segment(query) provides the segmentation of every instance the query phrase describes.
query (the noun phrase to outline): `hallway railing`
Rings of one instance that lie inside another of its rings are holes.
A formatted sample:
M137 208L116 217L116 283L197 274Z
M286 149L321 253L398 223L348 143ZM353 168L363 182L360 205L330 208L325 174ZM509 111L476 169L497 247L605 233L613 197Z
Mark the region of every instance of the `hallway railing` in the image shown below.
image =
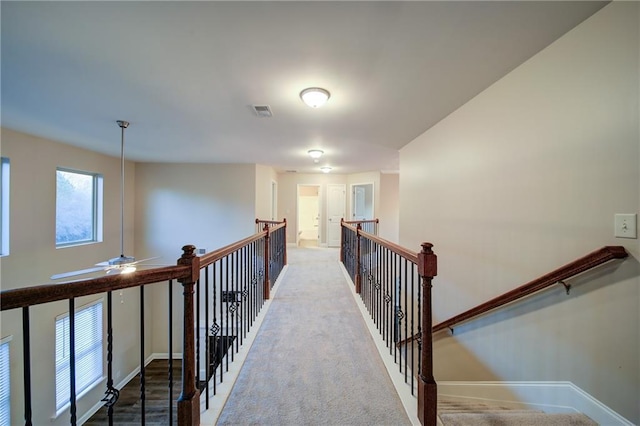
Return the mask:
M364 231L360 222L353 223L341 221L341 246L340 259L354 284L355 290L360 296L389 352L398 366L400 372L404 374L405 383L410 384L413 395L417 388L418 406L418 417L423 425L436 425L437 386L433 377L432 342L431 286L433 277L437 274L437 259L430 243L423 243L421 251L416 253ZM421 336L402 348L398 347L397 343L414 335Z
M139 401L141 424L145 424L145 362L149 352L145 347L145 332L149 332L145 319L145 289L166 285L168 290L168 354L169 359L168 382L168 417L165 424L174 424L172 393L173 330L174 326L173 288L175 280L183 285L182 317L176 321L182 324L182 389L177 404L177 425L198 425L200 421L200 389L205 389L208 408L210 386L215 391L216 386L223 378L222 358L226 357L226 368L249 331L269 291L286 264L286 222L271 224L252 236L201 257L194 255L195 247L191 245L183 246L183 256L177 261L177 265L66 283L34 286L0 292L0 307L3 312L16 309L22 309L22 337L21 357L23 361L22 383L12 383L12 394L19 390L23 406L22 416L12 413L11 425L19 423L18 418L23 417L25 425L42 424L50 421L49 417L41 418L33 416L34 394L46 391L40 387L34 387L32 377L38 376L40 365L33 365L30 333L35 325L31 324L32 313L45 304L67 300L69 313L76 311L76 301L79 297L95 295L107 301L106 349L107 363L104 404L107 408L109 425L113 425L119 392L114 384L113 363L115 339L113 327L113 292L130 288L138 288L140 293L139 321L140 391ZM69 424L76 425L86 413L78 413L75 384L76 358L76 337L82 324L76 324L75 315L70 315L67 340L70 354ZM37 350L55 354L55 348L46 348L39 344ZM202 322L206 331L202 332Z

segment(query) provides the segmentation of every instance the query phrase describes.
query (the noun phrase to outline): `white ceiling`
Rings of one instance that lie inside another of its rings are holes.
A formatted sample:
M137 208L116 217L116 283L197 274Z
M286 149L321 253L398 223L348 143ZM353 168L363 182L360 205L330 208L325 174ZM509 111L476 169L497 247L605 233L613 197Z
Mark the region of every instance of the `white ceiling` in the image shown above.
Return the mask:
M398 169L397 150L602 7L606 2L585 1L517 2L402 2L398 1L224 2L13 2L1 1L1 125L119 157L120 131L115 121L121 119L132 122L125 135L127 159L156 162L261 163L281 171L318 172L319 165L330 164L336 173ZM329 89L332 97L324 107L314 110L301 103L298 92L313 85ZM254 104L271 106L273 118L258 118L249 107ZM322 148L326 154L318 166L305 153L310 148Z

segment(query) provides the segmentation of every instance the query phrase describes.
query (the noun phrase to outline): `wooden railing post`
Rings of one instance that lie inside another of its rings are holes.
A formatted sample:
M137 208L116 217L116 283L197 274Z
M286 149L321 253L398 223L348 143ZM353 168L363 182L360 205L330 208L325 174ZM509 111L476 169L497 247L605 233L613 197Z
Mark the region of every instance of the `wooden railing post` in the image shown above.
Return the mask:
M435 426L437 421L437 385L434 379L433 374L432 316L431 293L433 277L437 275L437 258L432 249L433 245L430 243L422 243L422 250L418 255L418 270L421 277L423 289L422 302L421 337L422 346L421 353L421 368L418 379L418 417L422 425L427 426Z
M344 218L341 218L340 224L341 232L341 237L340 242L341 240L340 247L340 262L345 263L344 253L345 237L345 233L343 223L344 225Z
M264 299L267 300L270 298L270 288L269 267L270 263L269 260L270 252L269 248L270 232L269 224L265 224L263 230L266 231L265 241L264 258L264 288L263 286L264 294Z
M357 230L356 245L357 243L356 252L356 265L355 286L355 292L360 295L361 291L361 237L360 233L362 230L362 226L359 222L357 225Z
M194 285L198 281L200 269L199 258L195 256L194 252L196 247L192 245L187 245L183 247L183 255L178 261L178 265L191 266L191 272L190 276L179 280L183 286L184 304L183 333L182 383L182 391L177 403L178 415L178 425L182 426L191 425L200 425L200 395L195 383L196 372L195 357L195 342L194 329L195 325L194 310Z
M284 245L284 256L283 265L287 265L287 245L286 241L287 231L287 220L285 217L283 220L285 225L284 226L284 241L282 242Z

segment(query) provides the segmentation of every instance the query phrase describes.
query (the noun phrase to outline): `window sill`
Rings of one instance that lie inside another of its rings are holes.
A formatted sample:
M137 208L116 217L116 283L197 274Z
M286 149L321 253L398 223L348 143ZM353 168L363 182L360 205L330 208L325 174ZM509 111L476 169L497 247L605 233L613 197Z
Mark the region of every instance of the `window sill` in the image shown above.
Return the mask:
M78 401L88 393L100 384L106 380L106 376L103 376L95 381L85 389L81 393L76 396L76 401ZM55 415L51 417L51 421L54 421L63 414L69 410L71 404L68 401L66 404L56 411Z

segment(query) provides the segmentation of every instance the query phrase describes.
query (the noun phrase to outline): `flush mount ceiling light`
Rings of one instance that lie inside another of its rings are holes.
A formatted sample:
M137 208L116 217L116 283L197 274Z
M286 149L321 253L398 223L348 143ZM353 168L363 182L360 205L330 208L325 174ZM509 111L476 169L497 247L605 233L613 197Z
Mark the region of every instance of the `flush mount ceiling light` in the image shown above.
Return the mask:
M332 168L328 166L324 166L319 169L324 173L329 173L332 169Z
M304 103L313 108L316 108L320 107L326 103L330 96L330 94L327 90L320 88L308 88L303 90L300 94L300 96Z
M313 149L308 151L308 155L312 158L314 159L318 159L325 153L321 150L317 149Z

